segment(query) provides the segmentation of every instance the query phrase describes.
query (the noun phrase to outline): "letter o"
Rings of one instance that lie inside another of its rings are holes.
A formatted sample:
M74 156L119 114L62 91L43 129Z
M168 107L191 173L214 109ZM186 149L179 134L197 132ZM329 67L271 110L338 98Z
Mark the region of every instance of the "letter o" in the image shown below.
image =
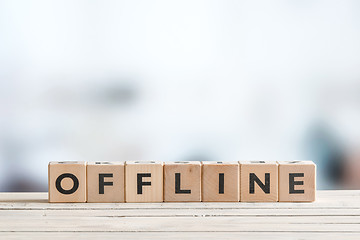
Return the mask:
M79 182L76 176L70 173L65 173L61 175L56 179L56 188L60 193L65 194L71 194L75 192L77 190L79 186ZM66 190L62 188L61 183L64 178L71 178L73 181L73 186L70 190Z

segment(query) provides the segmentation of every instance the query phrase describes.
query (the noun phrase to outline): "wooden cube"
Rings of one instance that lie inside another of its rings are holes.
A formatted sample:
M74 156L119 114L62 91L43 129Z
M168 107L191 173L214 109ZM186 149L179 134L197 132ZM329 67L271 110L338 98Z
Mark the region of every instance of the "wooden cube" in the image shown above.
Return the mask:
M68 161L70 162L50 162L48 166L48 176L49 202L65 203L68 202L86 202L86 163L84 162Z
M316 183L316 165L311 161L291 161L287 162L279 162L279 202L310 202L315 201Z
M254 161L240 161L240 198L242 202L274 202L278 201L278 165L276 162Z
M225 162L204 161L202 164L202 187L201 185L202 193L202 202L236 202L240 201L240 181L239 177L240 171L238 162Z
M87 166L87 202L124 202L125 185L124 172L124 162L90 162Z
M173 162L165 163L164 168L164 202L201 202L201 163L197 161L192 162Z
M163 162L158 162L152 161L148 162L132 161L127 161L125 164L125 174L126 202L163 202Z

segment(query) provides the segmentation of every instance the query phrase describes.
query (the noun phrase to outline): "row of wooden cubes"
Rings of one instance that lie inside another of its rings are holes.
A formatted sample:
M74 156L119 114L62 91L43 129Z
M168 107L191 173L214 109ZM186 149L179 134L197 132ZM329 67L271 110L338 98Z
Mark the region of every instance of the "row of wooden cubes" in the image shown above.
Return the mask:
M257 161L223 162L146 162L129 161L125 162L49 162L49 202L188 202L276 202L310 202L315 200L316 178L316 165L310 161L273 162Z

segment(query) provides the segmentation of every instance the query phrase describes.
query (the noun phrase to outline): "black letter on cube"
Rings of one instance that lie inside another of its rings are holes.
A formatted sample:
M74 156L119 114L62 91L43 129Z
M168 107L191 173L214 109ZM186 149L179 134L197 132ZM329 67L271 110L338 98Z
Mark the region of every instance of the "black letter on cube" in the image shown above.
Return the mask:
M137 194L142 194L142 186L151 186L151 182L143 182L142 179L144 177L151 177L151 173L138 173L137 176Z
M79 181L76 176L70 173L65 173L61 175L56 179L56 188L60 193L70 195L68 194L73 194L78 189L79 185ZM65 178L71 178L73 181L73 187L71 189L67 190L63 189L61 185L61 181Z
M294 187L296 185L304 185L304 182L302 181L295 181L294 178L297 177L304 177L304 173L289 173L289 194L304 194L304 190L295 190Z
M265 192L263 193L270 194L270 173L265 173L265 184L263 184L260 180L254 173L250 173L249 178L250 184L249 188L250 194L254 194L255 192L254 187L254 183L256 182L260 188Z
M181 188L180 183L181 185L180 178L180 173L175 173L175 193L178 194L191 194L191 190L181 190Z
M219 194L224 194L224 173L219 173Z
M108 173L106 174L99 174L99 194L104 194L104 188L105 184L107 186L113 186L113 182L104 182L104 178L107 177L113 177L113 174L112 173Z

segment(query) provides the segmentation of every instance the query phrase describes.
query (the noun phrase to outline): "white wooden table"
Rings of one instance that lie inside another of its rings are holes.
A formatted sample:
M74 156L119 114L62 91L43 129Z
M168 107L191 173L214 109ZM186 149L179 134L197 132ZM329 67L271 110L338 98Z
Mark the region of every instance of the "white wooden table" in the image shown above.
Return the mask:
M211 239L252 239L256 238L277 239L360 239L360 191L317 191L317 201L313 203L176 203L99 203L61 204L47 203L47 193L0 193L0 239L24 238L49 239L65 238L74 239L167 239L172 238L182 239L186 238Z

